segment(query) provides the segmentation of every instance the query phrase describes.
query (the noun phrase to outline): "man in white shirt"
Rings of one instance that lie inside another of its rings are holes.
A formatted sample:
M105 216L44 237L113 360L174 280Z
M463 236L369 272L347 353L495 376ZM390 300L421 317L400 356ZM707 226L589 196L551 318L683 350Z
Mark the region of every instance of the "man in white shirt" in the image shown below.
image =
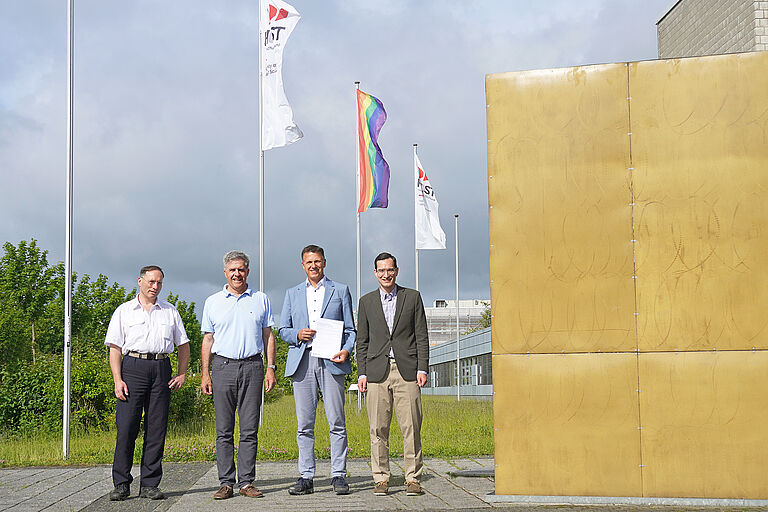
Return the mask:
M313 479L315 473L314 430L318 398L318 390L322 392L323 402L329 426L332 486L335 494L349 494L349 486L346 480L346 466L347 438L344 409L345 387L345 376L351 372L351 357L356 337L350 292L347 286L331 280L323 274L326 263L323 249L316 245L308 245L301 252L301 263L307 277L304 281L287 290L281 316L279 333L281 338L289 345L285 374L292 378L298 427L297 432L299 480L287 491L293 495L311 494L314 490ZM322 318L343 322L343 330L331 358L315 357L311 348L317 329L318 320Z
M115 310L108 327L105 343L109 348L109 360L114 382L114 389L117 400L116 411L117 432L112 474L115 487L108 497L113 501L122 501L130 496L131 470L136 439L144 411L144 438L139 496L152 499L164 499L164 494L158 488L162 475L162 460L169 413L170 391L178 389L184 384L186 371L190 356L189 343L180 315L174 306L157 298L162 288L164 275L160 267L152 265L141 268L138 280L139 292L136 298L121 305ZM178 374L172 377L172 370L169 356L178 345Z

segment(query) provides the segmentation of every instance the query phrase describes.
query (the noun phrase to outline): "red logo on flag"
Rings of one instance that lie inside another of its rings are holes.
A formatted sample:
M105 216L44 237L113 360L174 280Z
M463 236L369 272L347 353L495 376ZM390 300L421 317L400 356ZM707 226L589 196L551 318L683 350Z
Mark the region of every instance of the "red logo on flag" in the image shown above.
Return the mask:
M269 7L269 22L276 21L287 18L289 14L287 10L283 9L279 9L275 6L270 4Z

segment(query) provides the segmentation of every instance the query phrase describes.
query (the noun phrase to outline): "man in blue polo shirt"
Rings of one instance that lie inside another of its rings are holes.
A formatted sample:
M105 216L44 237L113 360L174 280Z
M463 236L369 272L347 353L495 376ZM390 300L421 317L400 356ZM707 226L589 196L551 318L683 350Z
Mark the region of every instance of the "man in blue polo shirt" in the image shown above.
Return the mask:
M247 283L249 272L249 256L241 251L230 251L224 257L224 272L228 283L223 289L205 300L201 329L204 335L202 346L202 392L213 395L217 432L216 445L217 467L221 488L213 495L214 499L226 499L233 496L236 482L241 496L262 497L262 493L254 486L262 387L269 391L275 386L275 342L272 330L273 325L270 302L264 293L251 290ZM235 478L234 443L235 409L239 416L240 436L237 461L237 482ZM266 344L266 373L262 353Z

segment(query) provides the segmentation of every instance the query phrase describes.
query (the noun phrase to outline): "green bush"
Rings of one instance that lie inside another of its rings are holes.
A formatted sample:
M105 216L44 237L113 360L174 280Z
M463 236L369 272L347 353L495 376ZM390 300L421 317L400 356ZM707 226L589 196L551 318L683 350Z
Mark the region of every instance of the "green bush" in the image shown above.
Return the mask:
M171 392L171 397L169 415L169 424L182 425L187 423L203 421L214 417L214 410L212 398L210 396L203 394L200 388L201 378L201 374L188 374L184 386L177 390Z
M33 434L39 431L54 428L61 425L62 401L50 393L51 385L56 379L56 375L59 370L56 366L54 358L47 357L41 359L38 364L24 363L11 368L6 368L0 371L0 424L4 434Z

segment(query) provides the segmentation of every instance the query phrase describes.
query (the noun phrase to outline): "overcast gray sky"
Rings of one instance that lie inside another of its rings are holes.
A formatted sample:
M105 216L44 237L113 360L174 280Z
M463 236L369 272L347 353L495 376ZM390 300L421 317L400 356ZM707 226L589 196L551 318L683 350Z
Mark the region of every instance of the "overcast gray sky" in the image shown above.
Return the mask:
M420 159L437 194L448 250L420 252L420 287L426 303L455 296L453 213L459 213L461 299L489 298L486 137L484 76L489 73L650 59L657 55L655 22L675 3L671 0L429 1L381 0L293 0L302 17L285 49L283 78L296 122L306 136L294 145L266 151L265 282L275 310L281 309L285 288L305 278L299 266L299 250L309 242L325 246L328 276L355 289L355 154L354 81L383 102L389 116L378 141L392 170L388 209L372 209L362 215L363 293L375 287L372 258L384 249L398 256L401 285L414 285L412 145L418 143ZM199 316L205 297L224 286L221 257L228 249L243 249L253 257L250 285L258 288L258 0L76 0L74 214L73 265L77 273L103 274L127 287L133 286L139 266L159 263L166 271L165 289L196 303ZM0 241L38 240L53 262L63 260L66 159L67 2L60 0L0 0Z

